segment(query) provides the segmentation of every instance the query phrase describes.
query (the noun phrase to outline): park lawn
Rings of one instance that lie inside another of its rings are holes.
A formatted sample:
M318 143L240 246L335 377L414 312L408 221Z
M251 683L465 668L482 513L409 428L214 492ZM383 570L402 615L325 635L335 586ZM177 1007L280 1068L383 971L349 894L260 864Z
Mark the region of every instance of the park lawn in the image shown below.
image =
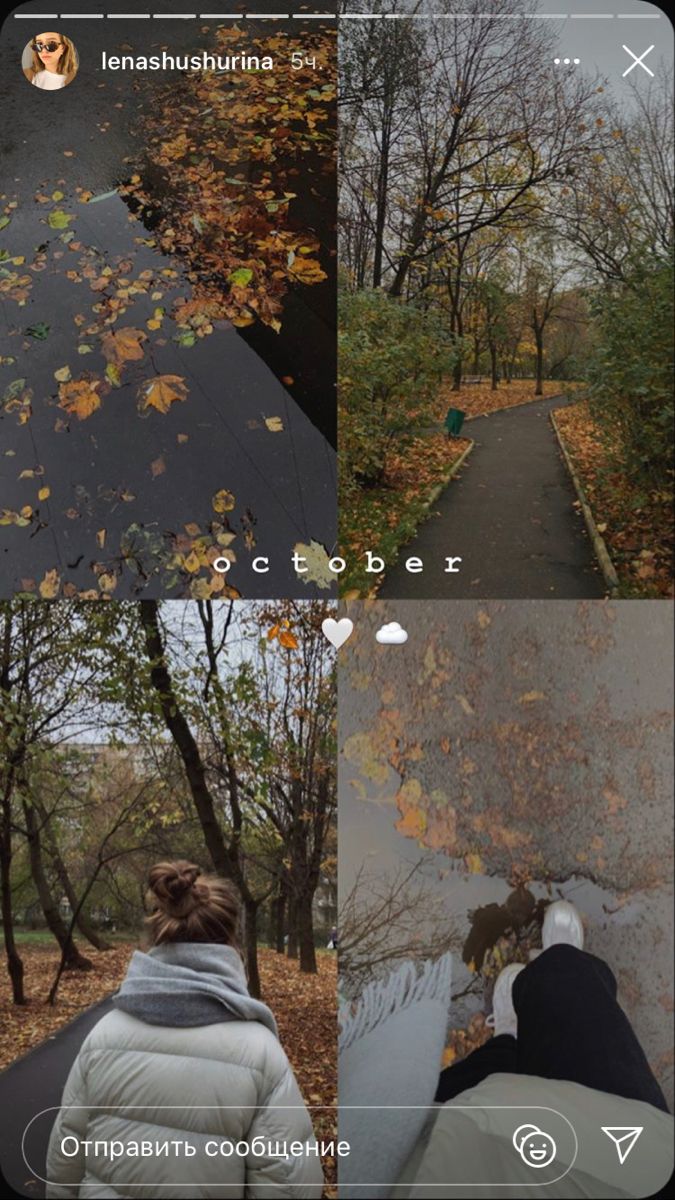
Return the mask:
M53 948L54 941L53 936L49 930L45 929L27 930L18 928L15 932L15 940L21 953L21 948L26 945L45 945ZM106 941L115 945L129 945L128 934L117 932L106 931L104 935ZM89 956L89 952L85 946L83 952Z
M385 576L365 572L365 553L367 549L382 558L388 568L394 565L401 548L410 540L426 514L426 506L434 489L446 479L453 465L470 445L470 440L465 438L448 439L441 432L413 437L396 452L390 452L385 480L380 487L356 490L341 506L340 531L340 548L348 565L340 583L342 598L373 595Z
M444 379L441 384L435 407L435 415L439 422L443 422L449 406L465 412L467 418L485 415L503 409L517 406L545 398L565 394L579 385L565 381L545 380L543 384L543 397L535 397L535 383L533 379L516 380L508 384L501 382L495 392L491 390L489 380L479 384L466 385L458 391L452 391L452 379Z
M610 463L586 401L581 402L555 411L555 419L579 478L599 530L605 541L620 581L621 594L631 597L655 598L673 596L672 558L675 540L672 498L669 492L645 492L630 489L626 476Z
M317 953L318 975L301 975L296 963L270 949L260 947L259 958L265 1000L273 1010L279 1026L280 1038L292 1065L307 1105L335 1105L337 1101L337 954ZM8 974L3 969L0 994L0 1069L4 1067L54 1034L59 1028L116 989L123 979L130 956L136 945L130 940L102 953L80 942L79 947L94 963L94 970L67 972L63 975L56 1004L52 1009L44 1003L60 958L54 942L37 938L21 939L20 953L24 963L28 1005L20 1007L12 1005ZM323 1111L314 1108L312 1116L317 1137L331 1139L337 1134L335 1107ZM335 1183L335 1165L324 1159L328 1183Z

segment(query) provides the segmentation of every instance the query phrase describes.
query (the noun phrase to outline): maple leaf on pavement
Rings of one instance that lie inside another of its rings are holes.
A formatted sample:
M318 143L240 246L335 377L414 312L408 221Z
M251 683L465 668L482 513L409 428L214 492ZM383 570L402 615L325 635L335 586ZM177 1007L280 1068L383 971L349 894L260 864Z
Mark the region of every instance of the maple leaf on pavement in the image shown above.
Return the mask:
M96 390L101 381L83 378L59 384L59 406L80 420L88 419L101 405L101 399Z
M188 393L184 378L174 375L162 375L143 383L138 390L139 407L140 411L144 412L151 408L163 414L167 414L173 402L186 400Z
M104 333L101 339L101 348L108 362L119 366L128 361L137 361L142 359L144 355L142 344L148 338L144 331L129 326L115 331L110 329Z

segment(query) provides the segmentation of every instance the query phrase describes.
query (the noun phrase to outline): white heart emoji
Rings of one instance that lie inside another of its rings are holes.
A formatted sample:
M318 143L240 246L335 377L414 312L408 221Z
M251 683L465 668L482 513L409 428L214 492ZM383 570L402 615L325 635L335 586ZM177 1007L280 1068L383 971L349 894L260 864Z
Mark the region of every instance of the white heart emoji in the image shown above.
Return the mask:
M346 642L353 632L353 623L350 619L345 617L337 621L333 618L326 618L322 624L322 630L326 638L335 648L339 648Z

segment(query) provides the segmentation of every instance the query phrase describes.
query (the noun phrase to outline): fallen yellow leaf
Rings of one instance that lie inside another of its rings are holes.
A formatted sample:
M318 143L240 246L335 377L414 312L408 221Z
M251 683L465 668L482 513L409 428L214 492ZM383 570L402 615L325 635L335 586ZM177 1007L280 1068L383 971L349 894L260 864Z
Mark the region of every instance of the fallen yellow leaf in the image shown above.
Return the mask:
M215 512L220 513L224 513L233 510L235 506L235 498L232 493L224 489L220 489L212 498L212 505Z
M90 381L86 379L80 379L61 384L59 388L59 406L80 420L88 419L101 405L101 400L95 389L100 381Z
M183 565L185 570L192 574L199 572L201 565L200 559L194 549L185 559Z
M112 330L106 331L101 338L101 349L108 362L120 366L129 361L137 361L142 359L144 355L142 344L148 338L144 331L131 327L125 327L116 331Z
M162 375L142 384L138 392L138 397L140 401L140 410L145 411L152 408L163 414L168 412L173 402L185 400L188 394L188 390L185 384L184 378L173 375Z
M58 593L60 585L60 577L56 568L48 570L39 585L39 590L40 596L44 599L53 599Z

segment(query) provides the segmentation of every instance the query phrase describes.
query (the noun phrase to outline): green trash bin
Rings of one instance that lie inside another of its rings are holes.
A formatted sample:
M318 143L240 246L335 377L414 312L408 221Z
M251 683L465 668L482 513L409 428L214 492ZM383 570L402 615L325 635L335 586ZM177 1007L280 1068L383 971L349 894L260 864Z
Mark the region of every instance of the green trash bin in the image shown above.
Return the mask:
M465 413L457 408L450 407L447 413L444 424L448 436L459 436L465 417Z

